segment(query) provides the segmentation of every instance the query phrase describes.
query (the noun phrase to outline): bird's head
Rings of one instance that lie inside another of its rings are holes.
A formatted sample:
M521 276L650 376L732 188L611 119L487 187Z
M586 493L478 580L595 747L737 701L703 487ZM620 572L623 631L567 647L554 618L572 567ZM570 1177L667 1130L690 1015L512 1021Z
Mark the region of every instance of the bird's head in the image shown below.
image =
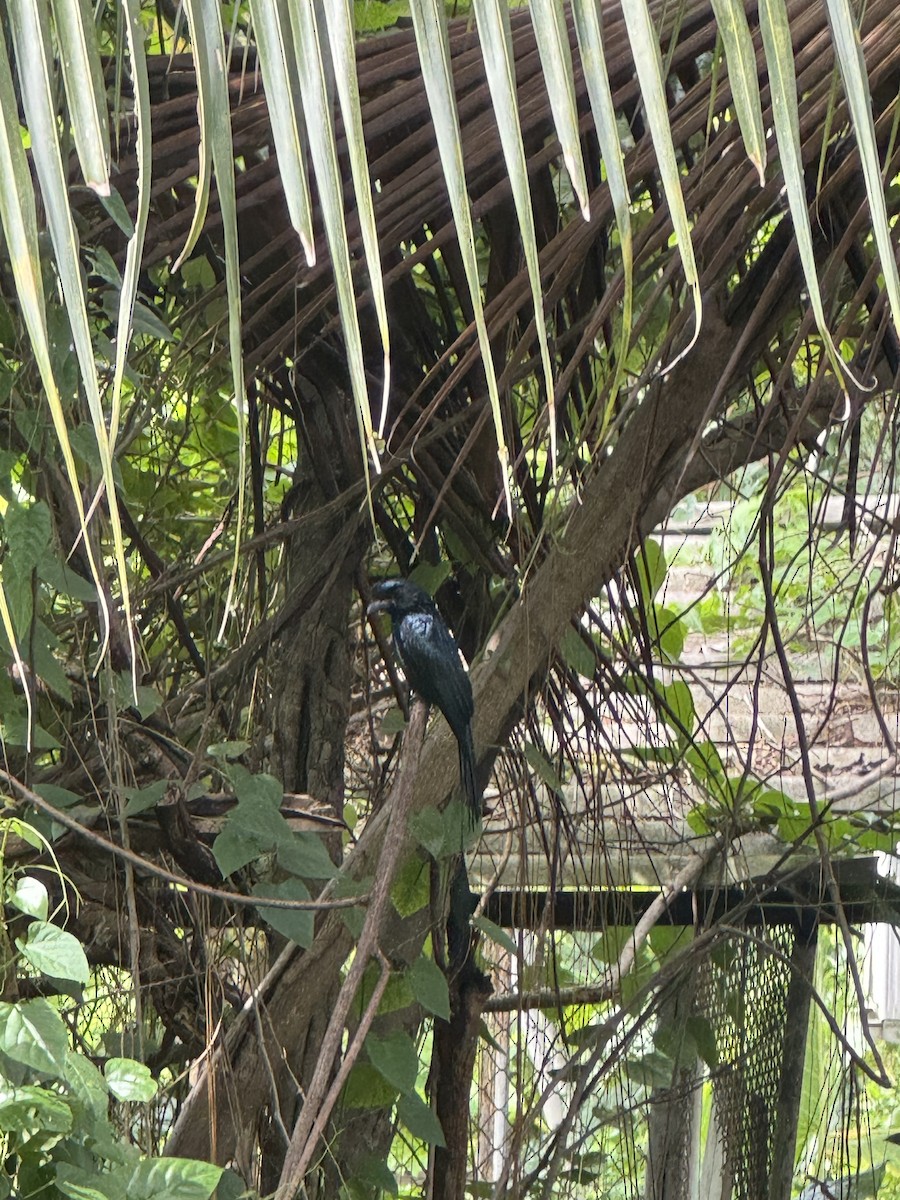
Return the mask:
M434 601L424 589L408 580L398 579L390 579L377 582L372 589L372 601L368 607L367 612L370 616L385 612L391 616L392 621L398 620L411 613L422 612L433 612L435 608Z

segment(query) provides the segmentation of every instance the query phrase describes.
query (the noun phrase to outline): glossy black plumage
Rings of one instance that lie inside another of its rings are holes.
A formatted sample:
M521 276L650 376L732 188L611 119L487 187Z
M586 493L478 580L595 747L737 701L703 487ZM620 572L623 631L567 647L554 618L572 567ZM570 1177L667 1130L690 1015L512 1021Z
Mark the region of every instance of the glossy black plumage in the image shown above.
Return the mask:
M376 584L372 591L373 600L368 609L369 615L387 611L392 621L394 645L410 686L425 701L438 707L447 720L458 741L461 782L475 822L481 817L481 797L477 785L471 723L474 712L471 684L461 662L457 646L433 600L422 588L406 580L386 580Z

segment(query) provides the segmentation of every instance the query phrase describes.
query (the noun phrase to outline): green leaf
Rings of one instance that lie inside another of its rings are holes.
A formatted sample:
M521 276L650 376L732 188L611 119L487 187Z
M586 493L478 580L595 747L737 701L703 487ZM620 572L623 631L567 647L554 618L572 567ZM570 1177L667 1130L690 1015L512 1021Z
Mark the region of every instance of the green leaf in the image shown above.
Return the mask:
M430 807L413 814L409 820L409 826L410 832L419 844L435 859L440 859L445 843L445 827L443 815L439 810Z
M614 963L618 961L624 949L634 937L634 929L630 926L615 925L607 928L591 949L591 956L598 961L605 963Z
M135 1166L129 1169L125 1185L125 1194L129 1200L208 1200L216 1188L225 1168L201 1161L178 1158L154 1158L144 1158Z
M623 1005L630 1005L632 1001L642 990L654 975L657 968L646 961L634 967L625 974L621 982L621 989Z
M693 936L693 931L682 926L673 926L658 924L650 932L648 940L655 956L661 961L665 961L670 954L683 949L691 940Z
M621 308L621 331L617 357L619 361L609 386L610 400L605 420L609 419L621 375L627 361L631 336L634 286L633 271L633 240L630 211L631 199L625 168L617 115L613 100L601 33L598 7L595 0L572 0L572 11L583 71L610 196L613 204L620 242L624 280L624 292Z
M65 1162L57 1162L56 1167L56 1183L59 1193L71 1200L124 1200L124 1190L108 1175L99 1176L96 1167L86 1170Z
M401 1096L397 1104L397 1112L399 1120L413 1135L427 1144L444 1147L446 1143L441 1125L433 1111L417 1094Z
M287 910L270 908L261 903L259 907L260 915L276 930L302 947L307 948L313 943L315 914L313 910ZM253 886L253 894L258 897L282 899L303 900L309 899L310 895L309 891L300 879L293 878L276 884L262 883Z
M485 936L515 956L519 953L515 942L507 932L487 918L480 916L472 918L471 924Z
M37 565L38 574L43 581L63 595L90 603L96 603L97 591L93 582L80 575L63 562L58 559L51 549L42 555Z
M136 689L132 689L127 707L135 707L141 718L146 719L160 708L162 701L159 693L155 687L147 685L139 685Z
M650 627L653 637L657 641L664 660L671 663L677 662L681 657L686 637L687 630L684 622L675 611L667 607L654 604L650 614Z
M382 1016L408 1008L414 1000L409 980L406 972L392 972L382 995L377 1012ZM365 1010L381 980L382 970L379 964L372 962L366 968L356 1001L359 1014Z
M702 301L688 218L681 183L666 95L659 41L646 0L622 0L622 11L640 87L644 112L650 131L656 158L656 165L664 190L686 281L694 298L695 325L693 337L674 361L684 356L692 347L699 333L702 317Z
M96 33L91 9L85 0L50 0L57 29L57 40L65 90L77 154L85 181L98 195L106 195L109 190L109 170L110 142L106 95Z
M45 1088L29 1085L16 1088L5 1086L0 1081L0 1130L5 1131L31 1134L36 1130L49 1133L69 1133L73 1126L73 1115L69 1104L57 1093Z
M41 921L46 921L48 914L49 906L47 889L41 881L29 876L24 876L17 879L15 889L8 901L18 910Z
M446 978L438 966L432 959L421 956L409 967L408 976L414 997L425 1010L432 1013L448 1022L451 1016L449 990Z
M312 212L306 164L307 144L295 51L289 14L283 0L251 0L251 14L279 168L291 223L300 237L308 266L314 265L316 259Z
M624 1066L626 1077L646 1089L671 1087L675 1069L675 1062L667 1053L656 1051L651 1051L638 1058L626 1059Z
M578 115L574 89L574 71L564 9L560 0L533 0L529 6L556 133L563 151L563 158L584 219L590 220L588 189L581 150Z
M153 1099L157 1092L157 1085L148 1067L134 1059L114 1057L107 1060L104 1070L105 1079L111 1093L119 1100L147 1102Z
M42 798L57 808L65 809L81 802L81 798L77 793L55 785L46 783L36 783L33 790Z
M269 839L255 837L247 830L230 820L222 831L216 838L212 847L213 854L223 877L226 878L271 849L271 843Z
M321 22L322 11L313 3L287 4L297 58L297 72L310 150L319 196L319 204L331 261L331 267L344 338L346 361L356 413L362 452L367 478L369 458L379 471L380 462L375 441L364 363L359 317L353 279L344 203L344 182L339 161L334 118L334 108L328 76L333 64L324 60L330 46L326 30ZM357 193L357 198L365 208L365 198ZM353 173L355 181L359 167L358 161ZM349 70L349 63L340 69Z
M229 814L225 828L214 841L213 852L223 876L227 876L261 855L285 847L285 853L290 854L294 835L280 810L283 793L281 784L270 775L253 775L238 764L233 764L225 772L231 779L239 801L234 810Z
M134 233L134 225L123 199L117 189L111 185L107 196L100 195L99 199L105 210L121 231L130 239Z
M48 507L43 502L39 501L28 506L20 505L10 505L5 513L4 526L11 557L16 571L26 573L35 568L44 555L50 543L52 532L51 516Z
M1 640L12 649L16 639L23 641L29 636L34 610L34 586L33 573L29 570L19 570L12 560L0 580L9 615L11 627L3 630L6 636Z
M170 342L174 340L172 332L151 306L139 300L135 300L132 316L132 330L134 334L141 334L148 335L159 341Z
M18 117L19 107L4 38L0 51L0 211L8 256L15 281L18 302L27 327L35 362L38 368L78 518L92 577L98 579L97 569L86 531L81 486L68 435L68 427L54 369L41 269L32 177L26 157ZM59 189L67 206L65 182ZM10 626L6 615L3 625Z
M701 631L708 635L714 635L722 632L728 628L728 619L723 610L722 599L720 593L716 591L703 598L697 606L692 610L698 617Z
M481 363L486 379L503 481L507 512L512 513L509 458L491 343L485 319L474 230L461 147L462 139L455 97L446 14L441 0L411 0L410 9L426 94L447 189L476 328Z
M888 295L895 329L900 331L900 281L886 208L885 192L872 111L872 102L859 29L850 4L847 0L826 0L830 27L851 115L871 216L871 227L875 237L882 272L883 286Z
M63 1073L68 1049L68 1034L59 1013L43 998L11 1004L0 1001L0 1051L15 1062L58 1077Z
M0 738L14 745L26 747L30 745L31 749L48 750L57 750L61 748L56 738L40 725L35 725L29 743L29 731L27 721L24 716L10 714L3 716L0 722Z
M480 839L480 829L471 822L471 810L467 803L454 798L442 811L444 830L444 845L446 854L454 854L473 849Z
M778 836L784 841L789 843L807 838L812 834L813 824L809 812L808 806L798 805L795 813L782 815L777 822Z
M555 769L542 751L536 746L530 742L526 742L524 749L526 761L550 790L560 796L562 789L561 781Z
M509 6L492 0L475 0L474 8L490 92L518 221L531 292L548 404L552 463L556 463L556 427L554 407L555 393L544 311L539 259L527 166L518 108ZM569 97L565 95L559 107L568 111Z
M665 704L662 714L664 720L676 733L680 740L687 741L695 728L696 718L693 696L688 685L680 679L672 683L664 685L660 688Z
M384 1079L401 1093L407 1096L415 1091L419 1065L415 1046L410 1036L400 1029L383 1038L370 1034L366 1039L365 1044L370 1062Z
M695 781L721 801L727 793L727 778L724 764L714 742L708 741L692 742L684 751L683 760L690 770Z
M399 1197L399 1188L396 1179L384 1159L371 1155L367 1155L355 1164L354 1173L354 1181L361 1183L375 1190L378 1195L390 1195L394 1197Z
M108 1086L101 1072L84 1054L69 1051L67 1055L64 1078L70 1089L74 1099L96 1118L105 1120L107 1115L109 1094Z
M644 609L649 612L655 597L665 580L668 568L664 553L659 543L652 539L646 539L635 554L635 567Z
M163 779L154 782L142 788L123 788L123 793L127 800L124 810L124 817L132 817L154 807L163 799L169 785L169 781Z
M250 742L239 740L234 740L211 744L207 748L207 754L211 757L221 761L232 761L237 759L250 748Z
M759 24L765 56L779 160L786 190L796 242L809 300L828 359L841 387L848 372L840 357L829 330L819 282L807 197L798 105L797 81L790 20L783 0L760 0L758 7Z
M368 1062L357 1061L352 1068L342 1093L342 1106L349 1109L356 1108L368 1109L385 1108L391 1105L397 1097L398 1090L387 1082L381 1074Z
M45 849L45 843L42 837L29 822L13 817L0 818L0 831L7 832L12 835L20 838L35 849L39 851Z
M430 876L427 866L415 855L408 859L400 869L391 889L391 901L399 916L405 918L422 909L430 902Z
M712 7L724 48L733 103L740 127L747 155L759 173L760 187L765 185L766 147L760 96L756 56L745 10L740 0L712 0Z
M235 1171L226 1167L216 1187L215 1200L246 1200L248 1193L245 1183Z
M90 978L90 970L84 950L76 937L52 924L42 921L35 921L29 927L26 939L16 939L16 944L27 961L40 972L53 978L84 983Z
M435 563L419 561L410 574L409 579L418 585L434 597L439 589L453 575L453 564L446 559L442 559Z
M351 0L329 0L324 5L327 28L327 42L330 47L334 71L333 78L337 92L355 197L355 211L361 233L370 289L382 346L383 376L381 415L379 423L379 434L383 436L387 415L387 407L390 390L390 346L384 282L375 217L370 172L363 129L356 63L356 51ZM320 34L325 33L320 24Z
M287 838L277 843L277 858L279 865L296 876L313 879L331 879L337 874L338 869L329 856L320 835L307 831L293 833Z
M214 164L224 247L229 357L238 435L237 499L231 573L222 609L221 638L230 615L239 562L240 540L243 531L247 473L246 401L242 341L241 288L241 271L238 241L234 151L232 139L228 73L229 54L223 30L221 5L215 0L181 0L190 28L198 92L198 110L200 129L200 181L197 191L198 200L187 242L173 269L188 256L200 235L208 207L211 160Z
M689 828L698 836L703 837L707 836L713 831L713 827L707 817L706 812L706 806L698 806L690 811L687 815L686 822Z
M283 798L283 789L281 783L271 775L263 773L254 774L244 771L240 771L234 775L234 787L237 798L243 804L260 806L260 810L264 809L278 811Z
M54 654L53 649L57 644L57 640L44 623L38 620L33 623L31 633L31 642L33 653L33 666L36 673L41 679L69 704L72 704L72 691L71 684L62 667Z
M357 34L370 34L384 31L393 27L409 16L409 5L401 0L366 0L365 4L354 4L353 10L354 26Z
M18 0L7 8L16 54L23 107L29 131L32 160L40 185L46 221L90 417L99 450L111 536L111 544L121 595L125 628L134 660L133 630L129 589L109 429L101 398L79 252L79 239L69 201L67 174L63 159L57 116L57 96L46 7L33 0ZM84 534L85 519L80 487L71 457L66 423L51 368L41 373L70 481L72 498ZM108 647L109 620L106 602L101 593L100 602L104 636L101 658ZM88 557L92 576L98 578L89 538L84 535L82 545ZM30 333L39 338L36 348L39 359L43 353L46 334L30 325Z
M585 678L593 680L597 665L595 656L585 643L582 636L573 628L569 626L564 633L560 643L560 652L566 665Z

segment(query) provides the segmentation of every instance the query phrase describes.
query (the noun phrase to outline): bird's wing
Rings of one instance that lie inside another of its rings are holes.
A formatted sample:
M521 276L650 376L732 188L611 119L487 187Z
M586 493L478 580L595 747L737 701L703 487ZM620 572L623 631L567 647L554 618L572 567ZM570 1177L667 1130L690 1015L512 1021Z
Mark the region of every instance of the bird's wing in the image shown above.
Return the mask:
M428 702L439 707L457 735L466 728L472 717L474 709L470 682L461 662L456 644L439 614L413 613L404 617L394 630L395 642L411 687Z

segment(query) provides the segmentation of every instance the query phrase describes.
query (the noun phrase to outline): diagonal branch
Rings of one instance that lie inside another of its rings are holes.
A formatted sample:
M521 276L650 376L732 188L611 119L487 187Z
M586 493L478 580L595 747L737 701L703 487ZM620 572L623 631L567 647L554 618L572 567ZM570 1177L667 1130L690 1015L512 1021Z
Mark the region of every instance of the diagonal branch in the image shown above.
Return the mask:
M482 764L493 759L545 677L573 613L610 578L637 540L646 509L670 501L694 432L713 388L721 382L734 345L734 334L709 301L699 341L690 360L654 384L611 455L591 477L524 592L500 626L498 649L471 672L475 697L475 742ZM257 1070L259 1047L253 1035L252 1005L264 1006L272 1035L271 1052L279 1057L304 1043L311 1014L306 1012L307 998L317 993L324 975L337 974L353 947L353 938L340 917L328 916L319 927L312 947L303 956L295 945L286 949L230 1032L227 1042L208 1062L183 1107L166 1152L195 1158L210 1156L209 1124L216 1121L218 1156L227 1160L241 1124L265 1102L266 1082ZM425 740L409 811L441 806L448 799L456 780L456 741L449 729L439 726ZM395 817L388 807L372 818L342 870L355 880L378 873L384 839ZM233 1107L209 1113L209 1096L230 1094ZM698 386L698 371L706 386Z

